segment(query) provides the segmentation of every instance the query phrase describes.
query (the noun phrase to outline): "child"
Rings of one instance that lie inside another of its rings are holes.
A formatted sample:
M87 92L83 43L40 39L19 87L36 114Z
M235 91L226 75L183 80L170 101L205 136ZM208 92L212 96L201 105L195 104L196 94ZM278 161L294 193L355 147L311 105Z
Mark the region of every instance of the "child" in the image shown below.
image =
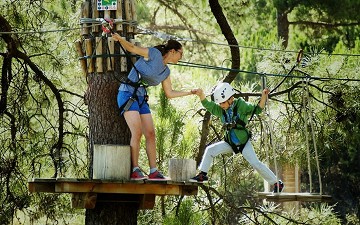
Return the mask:
M202 89L197 89L196 93L199 97L203 106L212 114L220 118L226 129L225 136L225 140L213 144L207 147L203 156L201 163L199 167L200 173L189 180L193 182L207 182L208 180L207 174L211 165L213 158L220 154L231 153L241 153L244 157L259 174L269 183L274 185L273 193L281 192L285 186L281 180L277 181L275 174L264 164L257 158L252 145L249 139L249 133L245 126L249 118L253 113L257 114L261 113L265 105L269 93L269 89L263 89L261 99L258 105L253 105L246 102L242 98L234 99L235 90L227 83L221 83L214 89L212 96L212 101L208 101L205 96Z

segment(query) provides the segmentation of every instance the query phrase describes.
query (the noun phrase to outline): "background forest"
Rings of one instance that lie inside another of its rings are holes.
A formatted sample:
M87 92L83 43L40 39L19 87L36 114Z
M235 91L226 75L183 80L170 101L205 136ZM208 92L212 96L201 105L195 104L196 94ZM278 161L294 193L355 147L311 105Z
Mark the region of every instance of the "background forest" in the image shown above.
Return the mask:
M141 32L134 37L144 46L153 46L164 42L169 35L180 38L185 53L180 64L170 66L174 89L202 88L209 94L214 85L224 80L232 83L242 97L251 102L257 102L265 80L271 90L281 84L271 95L265 112L250 123L250 129L254 132L253 144L260 159L274 167L275 162L279 165L299 165L301 169L301 191L332 195L331 203L301 203L301 207L265 202L256 198L256 193L263 190L263 181L240 155L227 155L216 158L210 172L210 182L199 189L198 195L189 197L157 197L155 209L138 211L138 224L360 224L360 148L360 104L358 100L360 73L360 0L331 1L313 0L300 1L292 0L208 0L166 0L136 0L138 26L153 32ZM85 96L88 85L73 43L81 38L79 21L82 0L31 0L2 0L0 4L0 52L1 76L0 101L0 224L84 224L84 210L71 208L70 195L40 194L29 193L27 181L34 177L65 177L88 178L89 113ZM205 146L221 139L221 124L214 117L204 131L205 112L196 96L167 100L160 87L151 87L149 91L151 108L156 126L158 162L160 168L166 175L169 158L192 158L200 161ZM304 49L303 58L290 76L284 77L295 64L299 49ZM141 154L141 166L147 170L147 160L143 148Z

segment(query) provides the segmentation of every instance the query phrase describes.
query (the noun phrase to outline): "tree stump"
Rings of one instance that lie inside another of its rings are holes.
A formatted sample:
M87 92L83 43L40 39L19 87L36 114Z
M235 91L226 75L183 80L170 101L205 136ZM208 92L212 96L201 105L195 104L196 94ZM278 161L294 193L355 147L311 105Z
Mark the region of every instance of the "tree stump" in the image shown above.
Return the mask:
M99 145L95 144L94 146L93 179L106 179L125 180L129 180L130 176L131 165L131 161L130 146L124 145Z
M180 182L187 181L196 175L196 161L191 159L176 159L174 158L169 160L169 175L171 179L171 180Z

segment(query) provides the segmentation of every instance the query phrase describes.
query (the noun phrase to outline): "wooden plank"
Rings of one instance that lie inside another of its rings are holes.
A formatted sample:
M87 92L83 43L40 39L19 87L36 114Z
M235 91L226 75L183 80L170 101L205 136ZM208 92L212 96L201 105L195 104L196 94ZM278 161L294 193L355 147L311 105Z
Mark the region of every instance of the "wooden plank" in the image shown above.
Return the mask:
M125 14L126 20L131 21L133 20L132 16L131 1L129 0L124 0ZM133 33L134 31L134 30L133 26L132 26L128 24L126 26L128 34L129 33Z
M148 184L118 183L101 183L83 182L79 183L67 182L60 183L55 183L55 192L62 193L90 192L101 193L115 193L138 194L146 194L167 195L182 195L182 190L178 185L160 184Z
M276 194L264 192L260 192L259 191L258 196L260 199L264 199L275 202L283 202L292 201L311 202L327 202L331 201L332 197L329 195L323 195L311 193L284 193Z
M126 145L106 145L94 144L93 175L94 178L101 179L126 180L130 180L131 166L131 155L130 146ZM112 60L114 59L112 56Z
M75 40L75 44L76 50L78 54L78 56L82 58L81 60L80 58L80 66L81 64L82 71L85 77L87 74L87 67L85 59L83 58L84 56L84 54L82 50L82 44L81 40L77 40L76 42Z
M170 176L172 180L179 181L188 181L192 176L193 178L196 174L196 161L192 159L181 159L173 158L169 160L169 167L168 172L169 170L169 176Z
M55 191L55 187L56 179L54 178L49 178L45 179L41 178L33 178L28 180L28 184L29 192L33 193L36 192L45 192L54 193Z
M99 18L99 11L97 9L97 3L98 3L97 1L93 1L92 4L92 18ZM100 28L100 24L99 26L92 26L92 32L95 33L99 32Z
M81 5L81 14L82 18L88 18L90 15L90 3L88 1L84 1ZM89 29L88 25L90 24L82 24L81 35L88 35L89 33Z
M133 24L135 22L137 22L136 6L136 2L135 0L131 0L131 10L132 20ZM135 34L137 31L136 25L135 27L134 25L132 29Z
M103 193L126 194L143 194L166 195L196 195L198 191L198 186L203 184L188 182L178 182L166 180L164 181L136 181L110 180L90 179L68 178L47 179L35 178L29 181L29 192L34 192L66 193Z
M113 38L112 37L108 37L107 43L108 41L108 46L109 54L112 55L114 54L114 49L115 43ZM114 63L114 58L113 56L109 56L107 59L107 71L113 71L115 66Z
M87 62L87 67L88 73L92 73L94 72L94 68L93 59L91 58L92 56L92 40L90 39L85 39L85 44L86 56L88 57Z
M118 6L115 15L116 13L116 18L119 19L123 19L122 6L122 0L117 0L117 6ZM117 23L116 26L116 32L122 33L121 32L123 31L123 27L122 23Z
M102 48L103 50L102 41L102 37L97 37L95 38L96 46L95 44L96 48L96 56L103 55L103 53ZM95 68L96 66L96 72L98 73L102 73L103 71L103 57L101 56L102 57L97 57L96 59L96 63Z
M120 59L120 68L121 72L126 72L128 71L127 64L127 60L126 56L121 56ZM120 53L121 55L125 55L126 54L122 48L120 48ZM126 38L124 37L123 37L124 39Z

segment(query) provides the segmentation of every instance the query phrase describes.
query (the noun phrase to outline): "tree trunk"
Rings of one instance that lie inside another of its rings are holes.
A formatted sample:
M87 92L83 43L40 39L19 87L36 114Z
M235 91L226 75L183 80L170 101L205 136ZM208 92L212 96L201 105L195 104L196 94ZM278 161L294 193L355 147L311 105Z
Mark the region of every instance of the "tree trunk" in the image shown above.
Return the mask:
M286 48L288 44L289 34L289 22L287 17L288 13L280 10L281 9L277 9L277 24L278 38L282 38L284 40L283 44L284 48Z
M85 224L88 225L137 225L137 215L138 203L126 203L104 202L100 202L98 200L94 209L90 209L86 210L86 215Z
M89 113L89 177L93 179L93 152L94 144L105 145L129 145L130 141L130 132L125 121L124 117L120 115L120 111L117 104L117 97L120 80L125 80L130 68L125 71L120 68L121 61L119 56L113 57L109 60L109 53L120 54L120 46L117 42L114 49L111 38L101 38L101 27L95 26L91 29L89 29L90 35L85 32L83 36L88 38L91 42L90 55L103 55L94 59L87 59L88 65L87 71L88 89L85 98L88 103ZM128 196L132 199L128 201L113 201L118 195L111 195L110 199L107 195L102 195L98 194L95 209L86 209L85 222L86 225L131 224L137 224L137 211L140 205L136 200L139 196ZM129 4L130 0L118 1L117 11L99 11L96 9L97 5L97 0L87 0L91 6L88 14L83 8L83 17L96 18L102 18L106 17L127 19L122 15L123 9L129 10ZM128 40L134 37L130 34L125 31L117 31ZM117 26L113 29L122 28L122 26ZM91 66L91 61L95 64ZM110 48L107 44L111 44Z
M88 104L89 108L90 147L89 152L90 159L89 172L90 177L92 177L93 165L93 148L94 144L129 144L129 132L125 120L120 114L116 100L119 84L113 73L108 73L106 74L93 74L89 76ZM136 224L137 216L138 204L134 203L129 203L107 202L99 196L98 197L95 209L87 209L85 223L86 225L119 224Z

